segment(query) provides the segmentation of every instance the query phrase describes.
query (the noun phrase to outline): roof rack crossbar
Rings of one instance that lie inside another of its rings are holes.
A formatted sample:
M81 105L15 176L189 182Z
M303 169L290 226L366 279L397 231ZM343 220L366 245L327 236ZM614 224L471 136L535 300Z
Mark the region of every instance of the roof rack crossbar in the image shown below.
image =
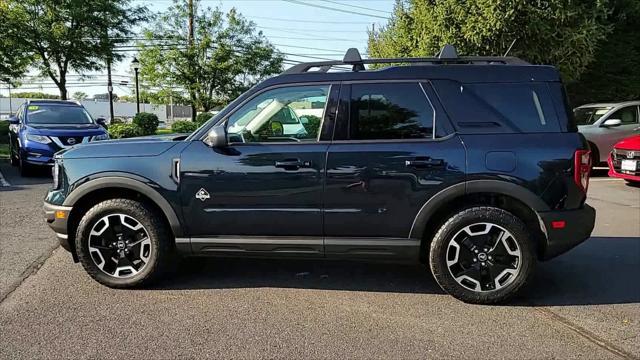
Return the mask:
M454 47L446 44L436 57L424 58L382 58L362 59L357 49L351 47L347 52L343 60L301 63L294 66L286 70L283 74L294 74L310 72L328 72L332 67L342 65L352 65L352 71L360 71L365 70L364 64L400 64L404 63L427 64L493 64L516 65L531 65L520 58L514 57L486 56L469 56L459 57ZM315 68L319 70L310 71Z

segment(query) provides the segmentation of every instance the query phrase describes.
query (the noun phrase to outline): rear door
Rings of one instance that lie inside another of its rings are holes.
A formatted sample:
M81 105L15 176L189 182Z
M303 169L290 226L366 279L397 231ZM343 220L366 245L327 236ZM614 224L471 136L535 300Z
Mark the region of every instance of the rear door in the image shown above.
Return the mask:
M414 257L418 255L420 239L411 239L410 234L415 217L426 201L440 190L464 180L465 150L458 137L453 135L450 125L429 83L417 81L395 82L355 82L343 85L334 139L328 151L324 217L325 249L327 256L400 257Z

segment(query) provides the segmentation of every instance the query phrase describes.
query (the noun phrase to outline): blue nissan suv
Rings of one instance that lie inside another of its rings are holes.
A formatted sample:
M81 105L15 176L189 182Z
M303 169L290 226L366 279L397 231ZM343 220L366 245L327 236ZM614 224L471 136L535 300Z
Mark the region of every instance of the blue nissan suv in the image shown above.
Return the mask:
M11 163L15 166L19 166L21 175L25 176L29 175L32 169L38 166L53 166L53 156L57 151L68 148L77 144L100 140L105 140L109 138L103 119L94 120L81 104L71 101L49 100L30 100L21 105L14 116L9 119L10 124L9 138Z

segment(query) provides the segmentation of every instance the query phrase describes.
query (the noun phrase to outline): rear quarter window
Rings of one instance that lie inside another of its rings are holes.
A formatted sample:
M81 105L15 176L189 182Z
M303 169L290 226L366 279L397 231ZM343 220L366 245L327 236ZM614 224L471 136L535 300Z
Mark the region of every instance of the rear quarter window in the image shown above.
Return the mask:
M483 83L463 84L452 81L435 81L434 85L441 100L459 132L464 133L524 133L559 132L560 130L554 104L549 94L549 89L546 83Z

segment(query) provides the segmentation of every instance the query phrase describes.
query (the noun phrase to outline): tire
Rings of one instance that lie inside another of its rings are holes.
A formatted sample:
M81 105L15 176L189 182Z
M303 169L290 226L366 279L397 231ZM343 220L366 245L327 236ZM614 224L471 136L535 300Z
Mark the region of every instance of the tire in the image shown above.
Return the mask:
M442 225L431 242L429 257L430 267L434 277L443 290L461 301L479 304L493 304L503 302L511 298L530 282L536 263L535 248L527 227L519 218L504 210L492 207L472 207L457 213Z
M15 156L14 155L14 151L12 146L11 145L11 139L10 141L10 146L9 150L10 160L11 165L15 167L19 166L19 159Z
M91 208L81 219L76 232L75 243L79 260L89 275L95 280L104 285L114 288L130 288L150 284L160 279L172 265L173 251L171 231L161 220L163 216L146 204L131 199L110 199L97 204ZM117 264L111 259L112 255L119 260ZM122 238L116 237L120 233ZM135 258L139 260L137 266ZM125 250L128 254L122 254Z
M625 179L626 184L627 186L636 187L640 187L640 181L631 180Z

